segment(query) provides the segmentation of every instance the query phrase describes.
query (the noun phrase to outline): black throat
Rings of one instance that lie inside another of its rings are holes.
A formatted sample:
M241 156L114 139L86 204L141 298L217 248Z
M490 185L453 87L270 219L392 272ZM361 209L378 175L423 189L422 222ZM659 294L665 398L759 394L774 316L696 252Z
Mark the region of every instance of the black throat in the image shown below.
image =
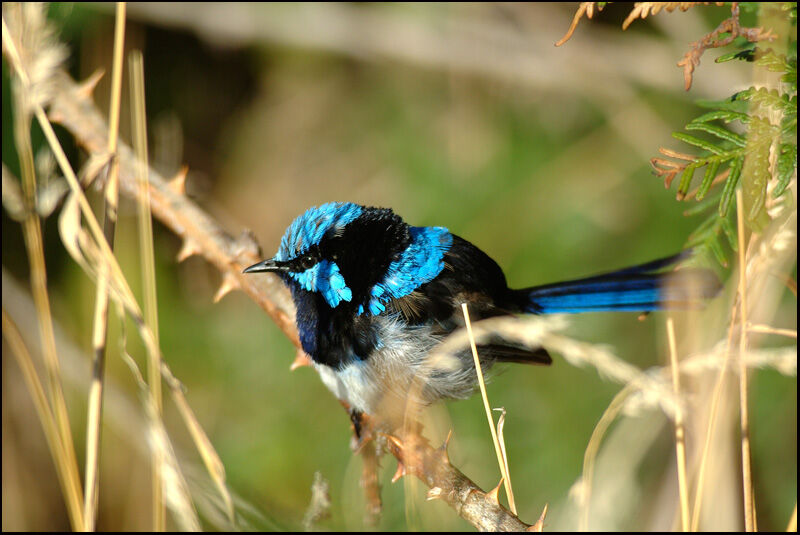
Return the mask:
M389 209L367 208L358 218L348 224L344 232L327 237L319 244L320 255L335 262L352 293L352 301L342 301L333 309L320 293L306 291L288 276L283 277L291 289L297 312L296 321L303 350L316 362L338 369L355 360L366 360L378 344L377 335L368 307L373 286L383 281L391 263L399 258L411 242L408 225ZM366 311L358 314L360 306Z

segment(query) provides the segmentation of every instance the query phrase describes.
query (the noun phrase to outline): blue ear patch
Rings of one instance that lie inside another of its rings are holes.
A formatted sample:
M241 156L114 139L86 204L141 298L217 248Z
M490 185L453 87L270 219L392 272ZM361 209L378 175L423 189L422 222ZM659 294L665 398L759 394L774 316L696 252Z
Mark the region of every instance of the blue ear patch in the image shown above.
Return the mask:
M443 255L448 251L452 244L452 236L445 227L409 227L411 242L399 259L391 263L382 282L373 286L367 312L372 315L378 315L386 309L385 305L390 299L404 297L420 286L434 279L444 268ZM362 315L365 311L363 306L359 306L358 313Z
M361 206L351 203L333 202L310 208L304 213L295 219L287 229L283 237L275 259L279 261L287 261L305 252L311 247L318 244L330 229L337 230L341 229L360 215L363 210Z
M339 267L336 263L326 260L322 260L312 267L301 273L288 273L304 289L308 291L321 293L331 307L335 308L342 300L350 302L352 298L352 291L346 284L344 277L339 271Z

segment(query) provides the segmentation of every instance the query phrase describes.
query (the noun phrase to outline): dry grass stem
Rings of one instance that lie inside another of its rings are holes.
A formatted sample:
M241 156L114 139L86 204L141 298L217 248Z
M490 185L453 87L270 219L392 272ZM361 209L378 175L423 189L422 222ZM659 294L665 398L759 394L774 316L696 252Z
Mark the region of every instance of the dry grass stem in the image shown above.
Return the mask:
M96 278L100 269L108 269L110 294L134 320L148 353L160 353L153 334L145 323L142 313L116 260L108 245L76 177L42 107L36 104L34 113L73 193L67 200L61 215L59 226L64 244L71 256L90 275ZM217 456L185 400L179 382L174 378L166 364L162 361L160 372L166 381L212 477L224 480L224 470ZM3 43L24 87L31 83L20 63L16 61L16 45L6 36L10 35L3 18ZM80 224L81 215L87 221L90 233L85 233ZM166 463L174 475L179 465ZM129 162L126 172L130 173L137 164ZM82 115L81 120L85 124L87 117ZM138 189L137 183L134 188L134 198ZM78 87L76 94L83 93ZM166 501L170 506L170 496Z
M754 324L750 324L748 327L748 331L754 333L768 334L772 334L792 338L797 339L797 329L784 329L772 327L768 325Z
M140 254L143 283L144 318L153 333L156 345L160 347L159 338L154 259L148 178L147 172L149 163L147 140L146 106L144 90L144 71L141 51L132 51L129 60L131 95L131 122L133 126L133 143L138 165L136 169L140 192L137 198ZM165 507L162 496L161 467L160 450L154 449L152 453L152 505L154 531L164 531L166 527ZM148 381L154 409L160 415L163 411L160 372L160 353L148 353Z
M686 532L690 531L690 521L688 487L686 469L685 430L683 412L680 402L676 407L674 420L676 448L676 460L678 475L681 523L682 531ZM681 397L679 364L678 362L673 318L667 318L667 329L670 359L672 373L673 389L676 397Z
M148 443L150 450L160 450L160 454L156 457L162 463L160 468L162 489L166 503L173 512L176 521L182 531L189 531L196 532L201 531L200 522L192 502L188 486L179 466L176 456L160 415L153 404L153 396L135 361L127 352L123 351L122 356L124 361L129 367L139 389L140 399L144 407L148 426L147 433Z
M500 450L502 455L503 465L506 471L504 477L504 479L507 483L509 489L513 488L513 486L510 477L510 473L504 437L504 428L506 412L505 408L501 407L493 410L501 412L500 416L497 423L497 432ZM511 510L516 514L516 511Z
M89 391L87 414L85 486L84 513L84 531L95 531L96 525L99 478L99 455L101 434L105 360L107 343L108 321L108 274L105 269L101 269L98 281L95 305L93 329L93 341L94 357L93 376ZM125 3L117 4L112 75L112 84L109 117L108 154L115 154L118 140L119 120L121 100L122 58L124 46L125 24ZM118 208L118 161L112 157L109 162L105 193L105 207L104 234L110 248L113 248Z
M36 412L39 417L46 440L51 454L62 491L65 498L70 519L73 524L80 519L81 510L80 505L81 496L79 488L75 488L78 478L77 470L71 476L67 469L70 465L60 437L57 422L48 402L47 396L38 376L32 358L16 325L3 307L2 312L2 332L4 337L9 345L10 351L20 367L27 389L31 394Z
M503 452L500 445L491 412L480 362L469 316L467 304L462 302L462 310L464 315L467 334L472 352L482 398L496 453L498 463L505 486L506 494L511 511L515 516L517 513L513 493L508 475L508 467L505 461Z
M583 532L589 531L590 519L590 509L592 493L592 486L594 475L594 468L598 452L603 439L611 424L624 409L630 396L635 390L633 384L628 384L616 394L601 416L593 431L584 453L582 474L579 480L573 487L570 493L578 503L580 511L579 530Z
M65 494L68 512L73 529L80 529L83 525L83 506L80 479L66 404L60 379L60 368L53 331L50 300L47 290L47 280L40 218L35 209L37 193L34 159L30 136L31 111L40 109L40 103L49 92L52 73L57 68L59 62L37 61L39 55L47 56L51 49L47 36L49 32L45 23L42 5L13 5L7 9L15 26L11 30L6 23L6 9L3 10L2 29L3 49L12 60L15 72L20 76L14 80L14 135L21 168L25 217L23 223L23 235L30 265L30 276L46 370L50 406L54 414L57 430L57 446L61 452L55 458L58 462L57 468L66 483ZM23 78L25 66L33 68L32 76ZM19 48L14 41L14 37L27 44L28 48Z
M747 374L745 355L747 348L747 328L741 328L739 335L739 383L740 405L740 420L744 513L746 531L751 532L755 530L755 508L752 482L750 449ZM747 265L744 220L744 209L742 192L739 188L736 193L737 205L737 227L739 243L739 284L738 289L740 312L740 326L747 326Z

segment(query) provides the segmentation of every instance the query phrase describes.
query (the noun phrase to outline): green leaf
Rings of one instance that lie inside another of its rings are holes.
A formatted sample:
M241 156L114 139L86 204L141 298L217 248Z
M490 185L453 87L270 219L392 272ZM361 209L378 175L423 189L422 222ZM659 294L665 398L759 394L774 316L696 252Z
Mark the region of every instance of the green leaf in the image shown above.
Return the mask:
M760 107L771 108L780 112L791 113L792 107L791 96L787 93L780 93L777 89L769 90L765 88L752 88L748 92L747 98ZM796 102L793 106L796 114Z
M688 191L694 172L699 166L697 161L686 166L681 176L681 179L678 188L677 192L680 197L685 196Z
M755 49L755 44L752 47L742 50L735 51L730 53L719 56L715 61L717 63L722 63L730 61L735 59L747 61L753 61Z
M734 111L732 110L713 110L715 111L708 112L692 120L689 124L692 124L708 122L715 120L724 120L725 122L729 122L736 120L746 123L748 122L750 118L748 114Z
M761 66L765 67L771 72L788 72L791 68L788 64L787 59L785 55L775 53L771 48L755 60L755 64Z
M791 179L797 166L797 149L796 145L786 144L781 146L776 165L777 175L777 184L773 192L773 197L776 198L783 194Z
M707 100L701 99L694 102L700 107L708 109L723 109L743 113L747 113L749 105L745 100L740 100L738 97L742 92L735 94L728 99L720 100Z
M698 199L697 198L697 202L692 206L683 212L683 215L688 216L696 215L706 211L712 206L717 204L719 201L719 195L702 200ZM699 232L700 228L697 229Z
M697 193L696 197L698 201L703 199L711 187L713 180L717 174L717 171L720 165L720 161L713 161L708 164L706 168L705 174L702 182Z
M719 216L724 217L727 215L730 203L734 195L736 186L738 184L744 161L744 156L740 156L731 163L729 176L724 187L719 207Z
M672 136L677 139L686 143L697 146L710 152L716 155L720 155L723 151L712 143L692 135L681 132L673 132Z
M728 261L726 256L719 241L715 237L706 241L707 245L713 253L715 257L722 266L727 267L728 265Z
M724 217L719 219L721 227L725 236L727 237L729 244L734 251L738 251L738 244L737 233L729 217Z
M746 144L745 138L726 129L716 125L705 123L691 123L685 127L688 130L700 130L716 136L724 140L731 142L740 147L744 147Z

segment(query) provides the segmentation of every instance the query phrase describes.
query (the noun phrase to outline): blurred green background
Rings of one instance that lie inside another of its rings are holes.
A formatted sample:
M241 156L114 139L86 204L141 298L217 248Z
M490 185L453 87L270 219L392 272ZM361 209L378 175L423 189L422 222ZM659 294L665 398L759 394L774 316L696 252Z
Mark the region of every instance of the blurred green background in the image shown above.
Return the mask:
M683 217L683 207L651 172L648 163L660 146L681 148L669 135L697 114L694 98L720 99L747 85L750 67L733 62L715 66L711 50L697 71L692 91L684 93L682 71L675 66L688 46L729 15L729 7L709 7L656 16L619 29L631 5L611 5L592 21L582 20L570 42L554 48L571 23L576 4L276 4L130 4L126 48L144 50L151 165L169 177L188 164L188 194L234 235L252 228L267 255L273 253L286 226L309 206L335 200L390 207L413 225L441 225L481 247L503 267L512 288L583 276L678 252L702 219ZM288 372L295 350L265 314L243 294L235 292L212 304L220 274L197 256L177 265L178 239L158 223L154 227L162 351L226 467L229 487L241 498L240 508L256 529L300 529L315 470L330 482L331 518L319 524L324 530L364 529L359 459L351 455L349 418L310 367ZM580 475L590 433L620 386L557 358L550 368L517 366L495 376L488 389L491 402L508 410L504 434L521 519L533 522L548 502L550 529L574 529L577 525L569 490ZM52 464L29 396L3 344L3 530L62 530L69 526ZM102 453L99 529L149 530L149 473L142 413L131 374L111 341L107 371L114 393L107 404ZM784 529L796 499L796 378L758 370L752 380L754 466L760 529ZM49 283L79 461L83 455L94 285L63 250L53 216L44 225ZM480 397L433 408L437 424L428 430L436 443L452 428L453 463L486 490L500 481ZM639 322L635 314L590 314L571 318L568 333L581 340L610 345L619 356L643 369L666 362L663 314ZM110 72L113 37L113 5L53 4L49 15L70 52L67 66L74 77L83 79L100 67ZM662 480L674 479L672 437L660 414L639 416L659 426L646 460L634 470L636 511L616 524L619 529L670 529L674 511L658 513ZM425 502L423 489L389 481L396 463L389 455L383 461L383 530L468 530L472 528L441 502ZM27 261L20 226L2 213L3 302L29 289ZM214 494L186 430L167 397L165 420L198 500ZM123 200L116 248L133 288L141 288L134 204ZM13 140L8 67L3 59L3 163L20 176ZM127 322L128 350L145 366L135 329ZM94 92L100 110L108 111L109 75ZM795 301L787 300L778 316L796 329ZM723 302L716 322L707 338L720 337L728 315ZM37 348L36 322L14 318ZM129 108L123 103L121 137L130 140ZM86 156L62 135L76 167ZM688 328L693 318L678 314L679 325ZM120 338L120 326L112 321L111 340ZM35 128L34 151L44 146ZM738 528L733 517L721 527ZM127 69L122 100L127 102Z

